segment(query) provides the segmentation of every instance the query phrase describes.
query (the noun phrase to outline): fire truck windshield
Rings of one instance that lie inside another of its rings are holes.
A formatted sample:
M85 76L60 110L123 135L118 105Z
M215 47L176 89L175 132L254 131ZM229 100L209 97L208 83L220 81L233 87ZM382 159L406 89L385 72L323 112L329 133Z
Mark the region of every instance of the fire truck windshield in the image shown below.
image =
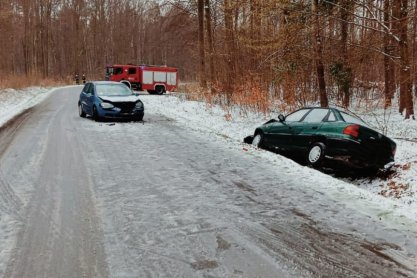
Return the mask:
M113 67L112 70L112 74L117 75L117 74L121 74L123 71L124 70L120 67Z
M123 71L124 70L120 67L113 67L110 66L106 67L106 75L110 76L111 75L116 74L114 75L121 74Z

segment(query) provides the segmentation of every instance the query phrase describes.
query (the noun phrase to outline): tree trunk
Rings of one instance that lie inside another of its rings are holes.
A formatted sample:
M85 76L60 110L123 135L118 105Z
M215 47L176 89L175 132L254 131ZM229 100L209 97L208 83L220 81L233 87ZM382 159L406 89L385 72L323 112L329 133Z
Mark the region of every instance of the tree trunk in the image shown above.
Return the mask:
M341 88L343 93L343 107L348 108L350 104L350 90L352 79L352 70L349 65L348 48L348 22L351 11L354 7L354 3L349 0L343 0L341 3L341 45L343 70L344 76Z
M414 67L413 78L414 98L415 96L417 99L417 39L416 41L417 35L417 0L414 1L414 6L413 25L413 32L412 36L413 40L413 63Z
M198 0L198 27L199 47L200 69L200 86L204 88L208 87L207 86L207 83L205 73L205 50L204 29L204 0Z
M324 66L322 60L322 41L320 33L320 25L318 11L318 0L312 0L312 4L311 9L313 17L313 23L314 33L313 31L314 39L314 58L315 62L319 88L320 106L323 107L328 107L328 100L326 90L326 85L324 75Z
M405 118L408 119L414 116L413 102L412 95L411 70L409 59L408 34L408 0L402 0L395 5L396 10L399 9L398 26L399 35L400 65L401 66L400 71L400 114L405 110Z
M206 25L207 35L209 54L209 59L210 79L210 86L213 93L213 87L215 80L214 58L214 46L213 39L212 24L211 11L210 4L210 0L205 0L205 9Z
M391 34L385 33L384 38L384 49L385 53L384 60L384 76L385 84L384 93L385 101L384 108L386 109L392 105L392 99L394 95L395 89L395 66L393 61L393 57L395 53L395 47L393 43ZM391 7L390 4L390 0L384 0L384 25L390 27L390 11Z
M227 51L226 55L227 63L226 82L226 86L227 94L231 94L232 87L232 83L234 72L234 46L233 23L233 10L231 6L231 0L224 0L224 5L225 31L225 39Z
M23 52L24 62L24 70L26 75L30 75L29 74L31 70L31 61L30 50L29 46L31 45L30 36L31 30L29 29L30 27L30 3L28 0L24 0L26 1L23 1L23 8L24 28L24 33L22 41Z

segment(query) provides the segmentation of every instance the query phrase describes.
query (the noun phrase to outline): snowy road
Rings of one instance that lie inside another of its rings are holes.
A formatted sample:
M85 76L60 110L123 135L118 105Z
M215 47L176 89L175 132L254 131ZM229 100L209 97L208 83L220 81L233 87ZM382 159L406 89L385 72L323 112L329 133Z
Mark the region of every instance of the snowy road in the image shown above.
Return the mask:
M8 208L18 228L14 237L11 231L9 241L16 237L15 243L9 254L2 254L8 261L2 274L6 277L417 277L417 225L405 219L389 218L365 200L354 200L355 206L345 205L349 196L329 197L319 184L312 184L308 177L297 177L286 172L296 164L288 162L278 169L253 152L245 152L219 137L208 138L204 133L188 130L172 119L153 113L148 107L144 123L99 123L78 117L76 104L80 88L67 89L55 91L45 102L28 111L0 132L0 208ZM7 239L1 239L0 245L8 246ZM155 96L142 96L146 108L146 98Z

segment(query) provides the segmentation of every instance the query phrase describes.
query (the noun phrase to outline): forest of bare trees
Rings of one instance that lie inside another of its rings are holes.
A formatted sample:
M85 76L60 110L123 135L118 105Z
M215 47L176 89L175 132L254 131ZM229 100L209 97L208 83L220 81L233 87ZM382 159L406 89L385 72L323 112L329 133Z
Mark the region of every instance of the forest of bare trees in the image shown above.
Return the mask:
M295 106L315 102L323 106L334 104L349 107L352 99L366 99L380 98L386 107L398 102L399 112L404 112L405 118L414 117L413 96L417 95L417 0L196 0L0 0L0 76L40 74L44 77L67 77L82 72L93 78L103 78L105 65L114 63L163 64L178 67L183 81L198 82L202 88L213 94L224 94L230 100L239 98L245 101L258 100L266 101L276 98Z

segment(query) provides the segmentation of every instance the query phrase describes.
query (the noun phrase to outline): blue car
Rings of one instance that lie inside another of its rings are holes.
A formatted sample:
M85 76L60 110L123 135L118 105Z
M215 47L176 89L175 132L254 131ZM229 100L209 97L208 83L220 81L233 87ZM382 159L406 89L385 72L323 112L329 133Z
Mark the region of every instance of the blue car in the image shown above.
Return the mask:
M94 120L98 121L102 119L130 119L140 121L142 121L144 116L144 105L137 95L133 94L130 88L123 84L118 82L104 81L87 82L80 95L78 103L79 117L86 117L86 115L90 115Z

